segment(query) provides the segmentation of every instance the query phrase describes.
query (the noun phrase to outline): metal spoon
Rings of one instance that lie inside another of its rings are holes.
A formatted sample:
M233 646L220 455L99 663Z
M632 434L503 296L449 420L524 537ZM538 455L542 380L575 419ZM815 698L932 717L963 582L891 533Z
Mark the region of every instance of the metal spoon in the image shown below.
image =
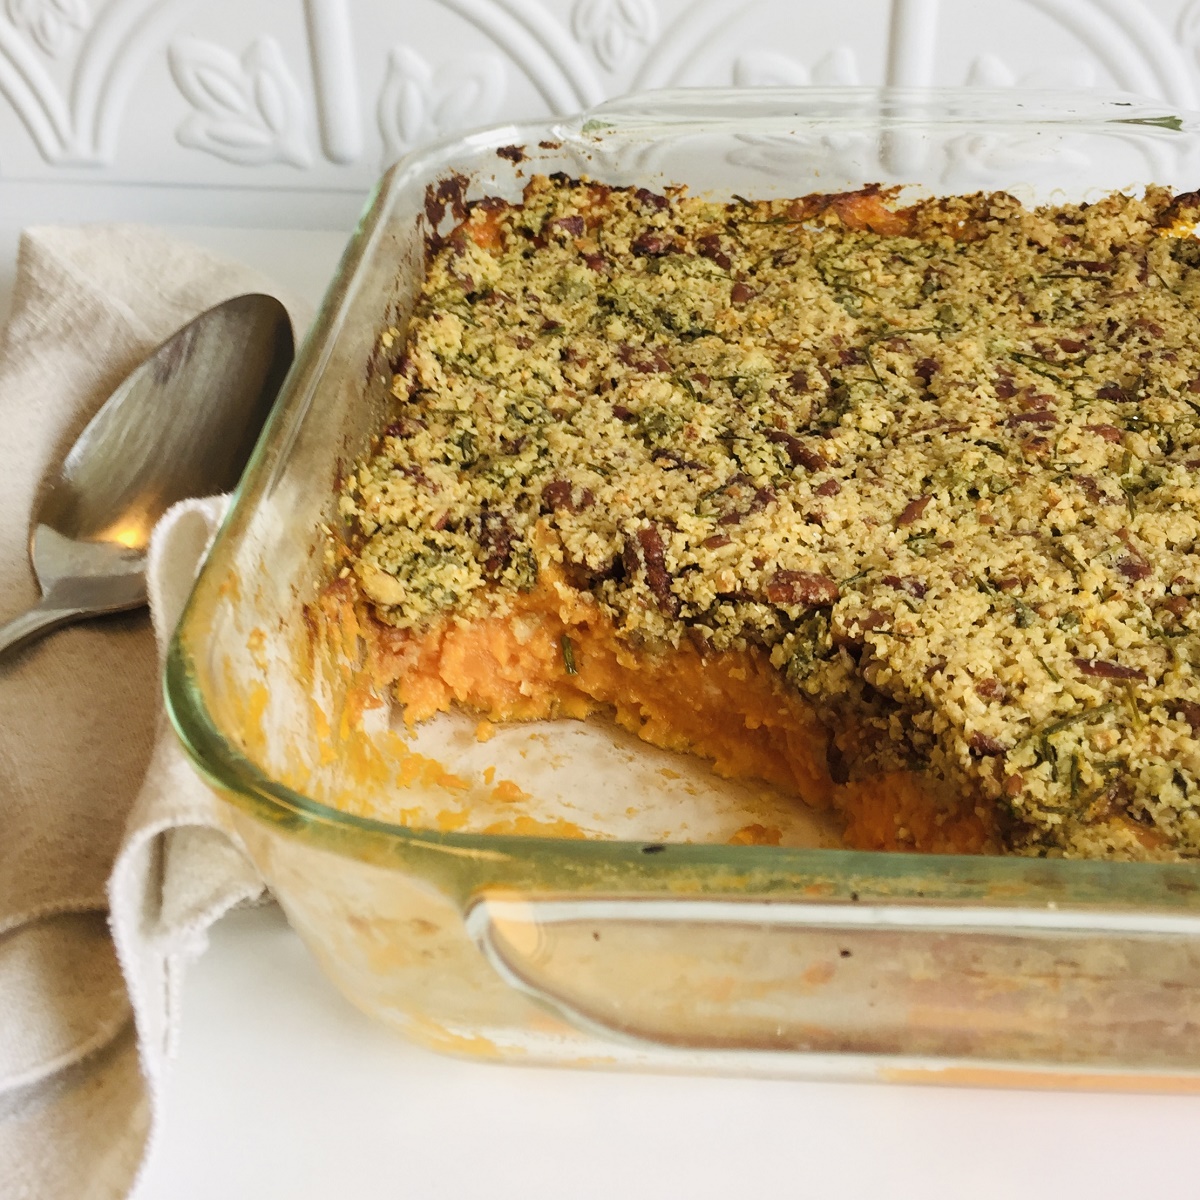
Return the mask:
M46 481L31 530L30 555L43 597L34 608L0 628L0 654L50 629L86 617L138 608L146 603L145 554L153 527L168 507L181 499L230 490L237 482L294 355L292 329L285 307L272 296L252 294L236 297L207 310L163 343L125 379L83 430L56 474Z

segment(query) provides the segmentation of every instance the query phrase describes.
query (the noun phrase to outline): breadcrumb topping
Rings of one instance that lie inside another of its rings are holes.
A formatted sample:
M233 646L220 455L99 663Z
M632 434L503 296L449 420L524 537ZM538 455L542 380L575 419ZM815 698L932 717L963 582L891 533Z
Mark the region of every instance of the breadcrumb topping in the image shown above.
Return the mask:
M518 205L484 199L435 255L394 371L395 417L341 495L358 583L385 623L417 632L448 613L464 620L501 610L551 563L601 604L630 643L658 648L688 638L717 650L757 647L812 704L831 735L830 764L853 777L901 766L926 771L997 808L1009 850L1037 854L1163 858L1200 855L1200 691L1193 668L1200 660L1200 286L1199 197L1160 191L1029 211L1005 193L930 200L900 210L884 191L729 204L539 176Z

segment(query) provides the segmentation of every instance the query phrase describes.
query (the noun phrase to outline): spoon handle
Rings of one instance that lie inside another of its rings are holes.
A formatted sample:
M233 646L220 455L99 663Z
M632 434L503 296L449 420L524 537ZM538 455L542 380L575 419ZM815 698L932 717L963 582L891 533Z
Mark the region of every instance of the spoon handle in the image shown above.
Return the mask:
M49 604L45 598L38 605L0 627L0 656L42 634L85 615L85 610L74 607L64 607L58 604Z

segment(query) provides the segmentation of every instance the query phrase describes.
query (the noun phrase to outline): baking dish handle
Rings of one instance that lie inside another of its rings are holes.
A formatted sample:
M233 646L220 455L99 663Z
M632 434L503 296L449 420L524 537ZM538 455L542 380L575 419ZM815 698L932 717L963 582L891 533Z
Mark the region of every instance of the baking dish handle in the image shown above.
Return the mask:
M853 1054L1147 1070L1200 1071L1200 916L1069 909L965 908L927 903L866 904L799 900L625 897L565 898L485 894L470 905L465 923L477 946L504 981L591 1033L638 1043L689 1049Z

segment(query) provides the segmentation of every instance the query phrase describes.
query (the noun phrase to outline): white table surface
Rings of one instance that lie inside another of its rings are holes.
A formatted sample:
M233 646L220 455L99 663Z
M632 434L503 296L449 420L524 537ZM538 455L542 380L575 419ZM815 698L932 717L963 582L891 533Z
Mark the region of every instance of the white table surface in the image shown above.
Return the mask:
M186 982L181 1048L166 1090L162 1127L138 1200L456 1200L485 1195L490 1200L721 1200L793 1197L816 1200L1119 1200L1200 1196L1195 1149L1200 1097L1004 1091L657 1076L499 1066L440 1058L359 1015L324 979L276 909L269 907L226 917ZM215 249L238 256L316 300L344 241L344 231L216 228L188 224L200 210L158 193L113 191L101 200L35 190L0 213L0 311L6 306L19 227L30 222L90 217L154 219ZM346 229L356 205L336 198L329 208Z

